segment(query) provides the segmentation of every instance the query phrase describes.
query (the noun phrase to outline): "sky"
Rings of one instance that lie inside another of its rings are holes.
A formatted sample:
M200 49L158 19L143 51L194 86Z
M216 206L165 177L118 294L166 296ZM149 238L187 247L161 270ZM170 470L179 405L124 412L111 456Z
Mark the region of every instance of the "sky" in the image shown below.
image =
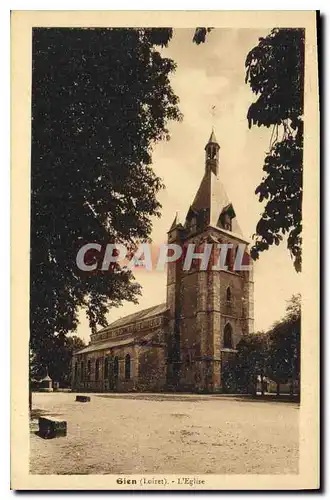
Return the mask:
M157 195L162 205L162 217L154 219L151 237L155 245L166 242L167 234L177 211L182 222L194 197L204 173L204 149L213 126L220 146L220 160L219 175L235 210L238 222L244 235L251 240L264 206L259 203L255 191L263 176L263 161L269 146L271 129L255 127L249 130L246 116L249 105L256 99L245 79L245 60L248 53L258 42L259 37L266 36L271 29L249 29L217 28L208 34L207 42L198 46L192 43L193 29L176 29L168 48L163 50L164 56L174 59L178 66L171 79L173 89L180 99L179 107L184 116L183 122L169 122L170 141L156 144L153 156L153 168L167 187ZM278 247L274 246L262 253L254 265L254 293L255 331L265 330L284 315L287 301L293 293L299 292L301 275L296 273L284 240ZM126 315L166 301L166 272L136 271L135 275L142 288L142 294L137 305L125 302L121 307L111 309L107 316L109 322ZM85 313L80 312L80 324L76 333L88 343L90 332ZM210 110L215 105L215 112Z

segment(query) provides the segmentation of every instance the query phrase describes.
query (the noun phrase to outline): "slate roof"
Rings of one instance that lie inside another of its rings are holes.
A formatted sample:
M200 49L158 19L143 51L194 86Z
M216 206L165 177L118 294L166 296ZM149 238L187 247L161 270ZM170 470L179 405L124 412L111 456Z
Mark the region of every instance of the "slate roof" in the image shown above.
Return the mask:
M124 345L128 345L134 343L136 340L135 336L131 334L131 335L126 338L120 340L115 338L104 340L103 342L99 342L94 344L92 343L90 344L86 347L81 350L78 351L74 354L84 354L90 352L98 351L100 350L109 349L113 347L118 347Z
M209 171L204 174L204 175L194 200L191 206L192 210L197 212L202 209L206 210L209 215L209 219L208 223L212 226L217 227L219 218L224 208L231 204L223 185L218 176L216 176L213 172ZM243 236L242 232L235 217L232 221L232 232L237 234Z
M218 144L218 142L215 135L214 129L213 128L209 139L209 140L207 144Z
M120 327L127 326L158 315L165 313L167 309L166 302L158 305L150 307L116 320L103 329L97 332L97 334L107 332ZM123 336L106 339L102 342L93 342L84 348L76 352L75 354L82 354L90 352L114 347L124 345L128 345L134 343L140 332L135 333L131 333L127 336ZM141 338L147 335L146 332L141 331Z
M158 305L147 308L137 312L118 319L113 322L105 328L97 332L100 333L120 327L133 323L138 322L156 315L163 313L167 310L166 303L163 303Z
M219 227L218 222L221 214L225 208L231 205L230 199L229 199L225 189L220 179L219 174L217 175L209 168L204 174L201 182L190 209L195 212L203 210L208 214L208 224L214 227ZM242 232L237 221L236 216L232 220L232 233L243 236ZM217 143L217 140L215 136L214 130L213 130L206 146L211 143Z

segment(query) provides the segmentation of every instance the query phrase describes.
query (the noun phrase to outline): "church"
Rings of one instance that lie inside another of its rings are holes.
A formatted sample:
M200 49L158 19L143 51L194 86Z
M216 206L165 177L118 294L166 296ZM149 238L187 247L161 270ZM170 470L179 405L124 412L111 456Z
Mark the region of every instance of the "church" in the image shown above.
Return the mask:
M88 346L74 353L72 365L72 390L77 391L110 392L148 392L171 391L194 392L219 392L230 390L226 376L230 362L236 354L236 346L243 336L253 332L254 325L253 268L247 249L245 255L249 270L236 270L233 264L238 246L244 244L248 248L248 241L243 235L238 224L234 208L228 197L221 181L219 166L220 147L213 131L205 148L205 159L204 174L195 197L187 212L185 222L181 223L175 218L168 232L168 243L175 243L183 247L190 243L201 245L206 242L214 244L232 244L226 259L227 269L215 270L209 265L206 270L195 264L188 270L183 270L182 259L167 264L167 279L166 302L119 319L92 335Z

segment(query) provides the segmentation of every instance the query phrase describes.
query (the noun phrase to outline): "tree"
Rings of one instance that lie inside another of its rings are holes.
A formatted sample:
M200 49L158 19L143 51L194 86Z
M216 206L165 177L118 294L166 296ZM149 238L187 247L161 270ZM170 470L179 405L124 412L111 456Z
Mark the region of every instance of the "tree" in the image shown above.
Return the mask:
M301 316L301 295L302 294L298 293L297 294L293 294L289 300L287 302L285 318L286 320L291 321L300 320Z
M253 393L255 396L257 387L257 377L260 376L262 378L265 372L267 338L263 332L249 334L244 336L237 345L236 369L238 380L238 384L241 388Z
M53 381L59 382L61 387L67 387L70 385L71 377L71 371L72 356L74 352L83 348L86 346L85 342L80 338L76 336L62 336L55 336L47 342L46 342L35 352L31 352L31 378L36 379L40 379L48 374Z
M35 28L33 33L32 104L31 197L30 315L31 347L34 352L50 352L56 335L59 339L77 328L79 307L84 307L93 332L98 325L107 326L106 315L109 308L118 306L125 300L136 302L141 288L134 282L132 273L115 264L109 272L82 272L76 265L76 253L87 242L105 243L116 242L134 248L138 240L148 240L152 228L151 217L160 215L160 205L156 197L163 184L151 168L153 144L168 137L167 120L179 120L178 99L170 85L169 76L175 69L175 62L161 55L157 47L166 46L172 35L172 29L101 29ZM92 261L97 257L91 252L87 258Z
M300 294L292 296L288 303L285 316L282 320L276 323L268 333L269 341L269 346L267 364L267 375L278 384L277 391L279 395L279 388L280 384L286 383L290 380L291 382L290 391L293 395L294 386L294 382L300 379L300 347L301 313L301 299Z
M266 156L263 168L265 175L256 190L260 202L267 201L263 214L256 227L255 242L251 250L251 256L255 261L261 252L267 250L273 244L278 245L285 234L287 238L287 245L297 271L301 271L302 222L301 218L302 192L303 130L304 61L305 32L303 28L274 28L267 37L259 39L259 44L248 53L246 60L246 81L258 97L256 101L249 106L247 117L250 129L252 125L272 127L269 150ZM205 42L207 33L214 28L196 28L193 40L198 45Z
M193 38L193 42L197 44L198 45L205 42L206 36L213 28L198 27L200 28L196 28L194 34Z
M276 322L270 330L265 333L261 332L244 336L237 345L236 369L238 380L238 386L255 394L257 378L259 375L261 380L266 376L277 383L277 393L280 394L280 385L291 382L290 389L291 394L293 395L295 382L300 380L300 348L301 298L301 294L294 294L287 303L285 316L280 320Z
M265 175L256 190L260 202L267 201L262 216L257 225L254 245L251 250L251 256L256 260L261 252L267 250L272 244L278 245L285 235L287 235L287 243L296 271L301 271L302 219L301 209L302 201L303 123L304 65L304 29L284 29L274 28L267 37L259 39L258 45L251 50L246 59L246 79L252 90L258 97L256 101L250 105L247 116L249 125L272 127L269 151L266 156L263 168Z

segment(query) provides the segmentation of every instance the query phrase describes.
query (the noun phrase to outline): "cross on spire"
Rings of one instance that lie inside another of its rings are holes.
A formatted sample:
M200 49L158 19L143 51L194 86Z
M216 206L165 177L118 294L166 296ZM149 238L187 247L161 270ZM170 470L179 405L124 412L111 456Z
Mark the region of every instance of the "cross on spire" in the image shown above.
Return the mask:
M216 110L216 105L211 105L210 112L212 119L212 128L214 127L214 123L217 109Z

